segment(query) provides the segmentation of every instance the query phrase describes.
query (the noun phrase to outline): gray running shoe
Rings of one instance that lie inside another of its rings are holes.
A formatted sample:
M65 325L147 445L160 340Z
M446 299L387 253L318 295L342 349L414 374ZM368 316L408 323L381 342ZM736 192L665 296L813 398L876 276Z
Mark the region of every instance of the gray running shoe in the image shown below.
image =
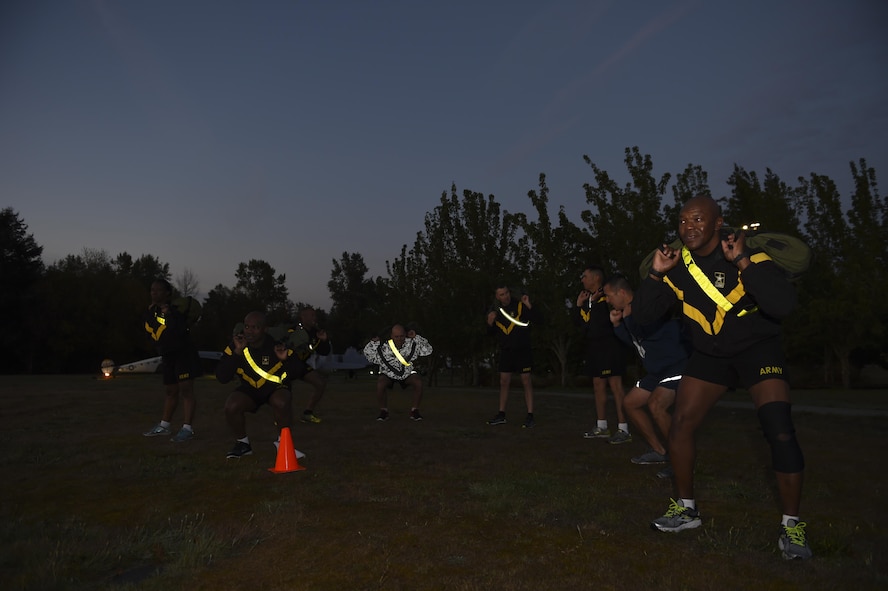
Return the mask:
M159 422L152 429L142 434L146 437L153 437L163 435L171 435L171 430L167 427L163 427Z
M635 464L642 465L663 464L668 462L668 458L664 455L659 453L652 449L636 457L631 458L631 462Z
M656 473L656 477L660 479L670 479L674 477L674 471L671 465L667 465L667 466L660 470Z
M702 523L699 513L696 509L690 509L683 506L680 502L670 498L670 504L665 514L651 522L651 528L658 531L667 532L676 532L699 527Z
M611 434L610 430L606 428L595 427L592 431L588 431L583 434L584 438L610 438Z
M632 438L631 434L621 429L619 429L608 439L608 443L613 444L619 444L631 442Z
M793 520L789 520L787 525L782 526L782 530L778 542L778 546L782 553L783 558L787 560L801 559L804 560L809 559L814 555L807 542L805 531L806 523Z
M171 438L171 441L175 443L180 443L188 441L194 438L193 430L182 427L175 436Z

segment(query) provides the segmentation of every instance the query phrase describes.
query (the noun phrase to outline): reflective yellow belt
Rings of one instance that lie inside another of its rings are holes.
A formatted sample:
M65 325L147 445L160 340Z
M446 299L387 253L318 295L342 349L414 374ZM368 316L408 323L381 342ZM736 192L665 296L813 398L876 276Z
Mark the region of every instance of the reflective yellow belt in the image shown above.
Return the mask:
M733 307L733 304L719 292L709 279L696 264L688 248L684 245L682 248L682 258L691 276L710 299L721 309L726 312L730 311ZM741 310L737 315L738 318L757 310L757 306L753 308Z
M405 366L409 366L410 364L400 353L394 343L392 339L388 340L388 345L391 350L398 360Z
M288 376L284 371L280 377L267 372L257 365L251 356L248 348L244 348L244 355L252 369L259 375L268 381L280 383Z

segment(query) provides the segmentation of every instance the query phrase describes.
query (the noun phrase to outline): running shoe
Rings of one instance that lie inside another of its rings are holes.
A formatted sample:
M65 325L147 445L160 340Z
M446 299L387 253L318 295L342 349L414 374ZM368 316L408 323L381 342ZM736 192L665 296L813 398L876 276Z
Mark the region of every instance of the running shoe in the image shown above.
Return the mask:
M608 443L613 444L619 444L631 442L632 438L631 434L621 429L619 429L608 439Z
M522 428L531 428L535 427L535 421L533 417L528 416L522 426Z
M171 438L171 441L175 443L180 443L188 441L194 438L194 433L192 429L187 429L182 426L175 436Z
M250 455L253 453L250 444L239 441L236 441L234 447L229 451L227 455L227 459L239 459L242 457Z
M381 422L386 421L389 419L389 414L387 410L381 410L379 415L376 420Z
M782 530L778 542L778 546L782 553L783 558L787 560L803 559L803 560L812 558L813 554L808 544L805 532L806 523L790 519L787 524L782 526Z
M152 429L142 434L146 437L152 437L164 435L171 435L171 430L167 427L163 427L159 422Z
M606 428L595 427L592 431L588 431L584 433L584 438L610 438L611 434L610 430Z
M305 412L302 416L301 421L305 423L311 423L318 424L322 422L320 418L316 416L313 412Z
M631 462L635 464L642 465L664 464L668 462L668 458L664 455L659 453L652 449L649 449L648 451L638 456L631 458Z
M410 411L409 419L416 421L420 421L424 420L418 409L414 409Z
M506 423L506 418L504 413L499 413L487 421L487 425L501 425Z
M650 525L652 529L664 532L678 532L687 529L698 528L702 523L699 513L696 509L690 509L681 504L681 502L670 498L670 505L664 515L652 521Z
M656 473L656 477L660 479L670 479L674 477L674 471L671 465L667 465L667 466L660 470Z

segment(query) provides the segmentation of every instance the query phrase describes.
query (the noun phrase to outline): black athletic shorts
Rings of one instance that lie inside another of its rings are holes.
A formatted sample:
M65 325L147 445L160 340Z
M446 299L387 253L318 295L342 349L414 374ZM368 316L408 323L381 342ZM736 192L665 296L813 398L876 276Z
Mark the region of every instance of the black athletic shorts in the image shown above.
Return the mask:
M202 375L202 372L199 355L196 349L191 348L188 348L177 351L169 352L162 355L162 364L161 368L163 379L163 385L169 385L176 384L180 382L193 379Z
M594 348L588 351L583 370L584 375L595 378L606 378L625 375L626 369L626 348L615 338L599 341Z
M281 389L290 392L290 383L288 381L282 384L271 382L267 382L259 388L255 388L245 383L238 386L235 390L246 395L255 403L255 407L251 412L256 412L258 408L267 403L273 393Z
M530 373L532 370L532 350L529 348L525 349L504 349L500 350L498 370L501 373Z
M746 389L762 381L775 378L788 381L786 362L781 343L779 338L772 338L759 343L732 357L717 357L695 350L689 360L683 375L729 387L741 387Z

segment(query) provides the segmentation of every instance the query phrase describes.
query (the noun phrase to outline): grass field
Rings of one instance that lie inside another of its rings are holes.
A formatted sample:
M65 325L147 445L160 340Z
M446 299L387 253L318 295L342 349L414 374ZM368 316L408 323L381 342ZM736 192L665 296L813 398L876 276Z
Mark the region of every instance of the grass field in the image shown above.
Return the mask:
M666 510L672 483L655 479L656 466L634 466L628 459L646 449L641 441L616 446L580 436L594 423L592 399L585 391L537 390L536 429L522 430L523 400L517 389L512 392L507 425L489 428L484 422L497 409L495 390L438 388L426 391L423 422L408 421L408 394L395 391L390 398L391 420L378 424L371 378L347 381L336 373L318 410L322 425L294 424L295 447L305 452L304 471L273 475L275 429L267 407L247 419L255 454L237 461L224 459L233 442L221 412L229 387L204 377L197 384L199 404L195 441L180 445L140 435L159 419L162 393L159 376L134 376L103 381L90 376L0 377L0 460L3 472L0 547L0 590L142 589L147 590L394 590L877 589L888 587L888 519L885 470L878 468L888 434L888 391L799 392L795 423L808 463L803 511L815 557L806 563L782 561L776 546L779 519L767 449L751 409L726 405L715 408L700 435L696 494L705 525L699 529L670 535L649 530L648 522ZM863 410L859 416L806 411L807 406ZM300 383L294 408L300 411L309 391Z

